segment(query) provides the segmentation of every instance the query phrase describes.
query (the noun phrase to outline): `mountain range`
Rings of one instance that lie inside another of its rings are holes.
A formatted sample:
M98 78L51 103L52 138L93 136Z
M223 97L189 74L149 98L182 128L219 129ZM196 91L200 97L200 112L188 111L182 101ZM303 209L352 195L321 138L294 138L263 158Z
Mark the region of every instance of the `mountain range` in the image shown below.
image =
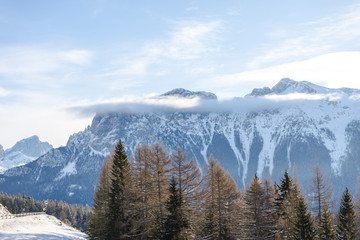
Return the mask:
M201 169L206 165L208 155L212 154L220 161L221 165L231 173L240 188L244 187L256 173L260 177L266 176L278 181L286 168L295 175L305 189L309 187L315 163L319 165L324 175L337 192L341 193L347 185L354 192L360 164L360 90L347 88L333 89L320 86L304 81L294 81L290 79L283 79L274 86L256 89L244 97L220 102L215 94L206 92L194 92L183 89L176 89L156 97L157 100L171 99L196 100L197 105L183 108L168 107L164 110L150 111L143 111L133 108L122 111L117 108L96 114L91 123L85 130L71 135L65 147L50 149L46 154L22 166L10 168L0 175L0 190L11 194L24 193L39 199L54 199L63 200L70 203L91 204L100 169L105 156L109 155L114 145L121 139L129 156L137 145L144 142L151 144L158 141L171 151L180 146L187 154L188 158L194 158Z

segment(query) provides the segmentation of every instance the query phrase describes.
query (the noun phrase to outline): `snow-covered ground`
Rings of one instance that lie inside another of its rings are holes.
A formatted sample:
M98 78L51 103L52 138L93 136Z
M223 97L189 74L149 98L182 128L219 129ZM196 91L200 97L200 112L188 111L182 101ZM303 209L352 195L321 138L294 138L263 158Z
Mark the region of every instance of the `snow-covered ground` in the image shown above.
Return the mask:
M59 220L53 216L43 214L41 215L27 216L9 219L0 219L0 239L16 240L25 239L44 239L48 240L73 239L86 239L86 235L83 233L75 229L64 224Z

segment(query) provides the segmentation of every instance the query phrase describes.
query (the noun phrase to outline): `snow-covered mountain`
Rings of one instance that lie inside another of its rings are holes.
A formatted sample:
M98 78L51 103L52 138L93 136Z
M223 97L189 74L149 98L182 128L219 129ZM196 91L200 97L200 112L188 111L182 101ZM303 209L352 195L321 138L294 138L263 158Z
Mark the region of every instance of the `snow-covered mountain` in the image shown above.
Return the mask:
M49 143L45 142L41 142L37 136L32 136L22 140L18 142L11 148L4 151L2 146L0 144L0 172L3 172L8 169L11 168L24 165L30 162L35 160L46 153L53 148Z
M201 100L196 108L149 112L113 112L95 115L91 125L81 132L72 135L65 147L53 149L35 161L20 167L10 169L0 176L0 189L6 192L15 193L21 192L39 199L48 198L60 199L72 203L84 203L91 204L94 190L104 157L109 154L115 143L121 138L129 155L137 144L145 142L149 144L159 141L169 150L175 150L178 145L185 150L189 157L193 157L202 168L211 152L232 175L241 188L248 183L256 172L259 177L268 176L277 181L283 174L284 169L292 170L296 166L297 176L305 189L309 186L315 161L319 164L324 174L338 192L342 192L345 185L354 190L360 165L360 89L330 89L307 82L299 82L284 78L272 88L255 89L252 93L243 98L237 98L231 101L218 101L214 94L203 92L192 92L182 89L175 89L159 97L197 98Z

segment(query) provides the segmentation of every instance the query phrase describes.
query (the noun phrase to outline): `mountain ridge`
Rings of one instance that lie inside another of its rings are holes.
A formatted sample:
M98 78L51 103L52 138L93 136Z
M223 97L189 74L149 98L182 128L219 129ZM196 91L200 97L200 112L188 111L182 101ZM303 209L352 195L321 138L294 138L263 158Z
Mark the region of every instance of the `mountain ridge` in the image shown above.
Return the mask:
M231 173L240 188L244 187L255 173L260 177L268 176L278 181L285 169L289 170L296 166L302 186L308 186L311 176L310 168L317 161L325 174L338 191L345 185L354 190L356 178L360 167L360 163L357 157L360 153L357 147L360 143L360 109L358 100L348 101L326 99L324 100L292 102L283 105L276 103L272 107L254 111L238 112L223 111L215 112L188 112L184 111L133 113L114 112L98 114L94 117L91 125L84 130L70 136L66 146L51 150L37 160L23 166L10 169L0 176L0 187L11 192L16 191L31 195L39 199L52 198L66 201L70 203L92 204L93 194L103 160L111 151L116 142L121 139L130 157L137 144L145 142L149 144L159 141L171 152L179 146L203 168L206 163L206 159L211 153L220 161L221 165ZM289 81L289 85L277 88L282 93L297 84ZM233 104L241 106L242 102L236 100Z
M251 93L245 96L252 97L256 97L270 95L281 95L295 93L318 94L342 93L348 95L360 94L360 89L346 88L329 88L317 85L307 81L295 81L291 79L287 78L283 78L276 84L270 89L269 87L257 88L253 89Z

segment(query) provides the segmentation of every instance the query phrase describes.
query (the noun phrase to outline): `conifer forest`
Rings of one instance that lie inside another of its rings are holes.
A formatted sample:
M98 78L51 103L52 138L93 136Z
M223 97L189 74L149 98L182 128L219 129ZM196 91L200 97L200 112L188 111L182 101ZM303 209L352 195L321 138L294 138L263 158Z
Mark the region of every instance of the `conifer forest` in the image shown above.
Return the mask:
M89 239L162 239L166 240L209 239L294 239L298 240L325 239L337 239L342 240L359 239L359 222L360 204L359 195L353 196L346 187L340 200L334 199L332 190L316 163L313 169L312 187L304 189L286 169L282 178L275 182L267 178L260 178L255 174L250 183L240 191L232 177L211 154L204 169L200 170L194 159L187 159L186 153L180 148L170 153L158 143L149 146L145 144L138 145L132 156L128 157L120 140L112 154L105 159L94 197L93 212L88 225L87 232Z

